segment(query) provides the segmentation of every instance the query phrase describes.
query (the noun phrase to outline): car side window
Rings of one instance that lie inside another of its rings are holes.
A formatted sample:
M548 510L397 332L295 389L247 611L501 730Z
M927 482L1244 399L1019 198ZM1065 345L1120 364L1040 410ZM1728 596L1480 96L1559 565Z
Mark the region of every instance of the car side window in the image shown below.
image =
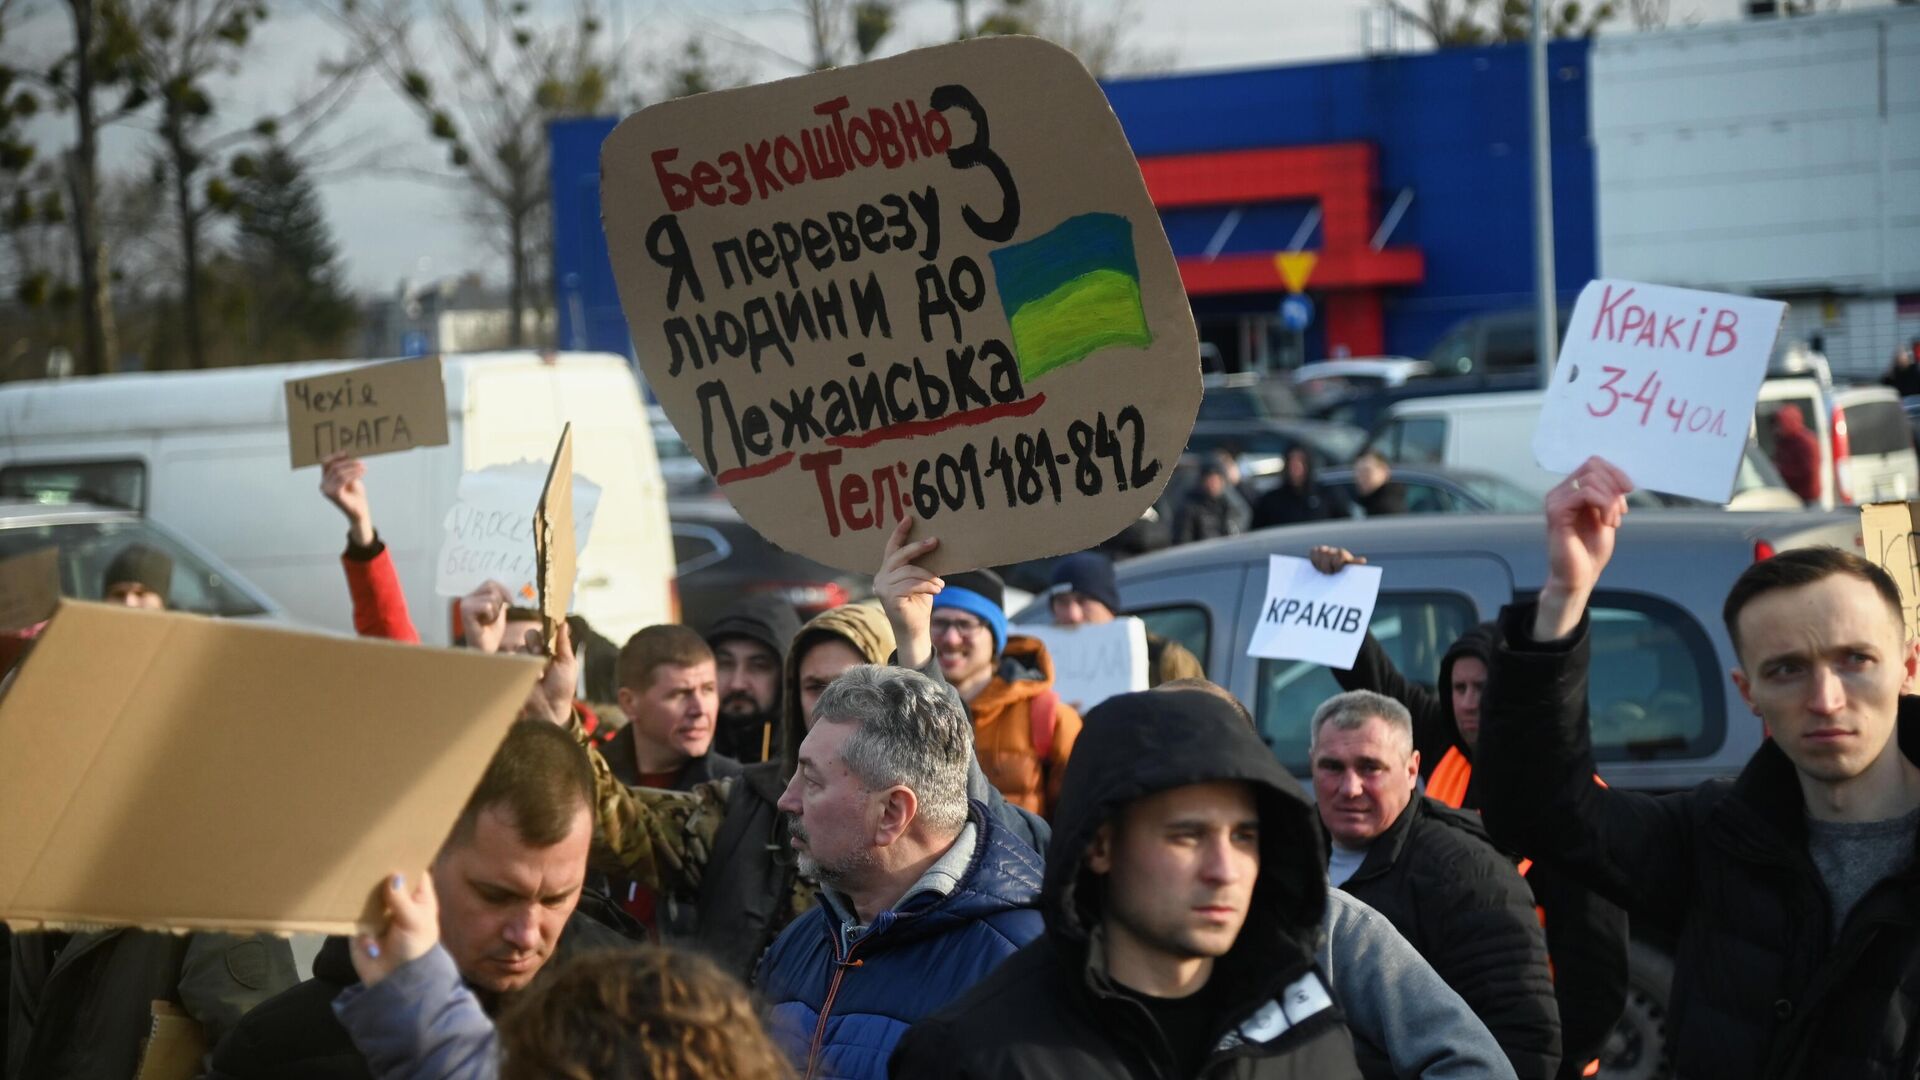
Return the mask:
M1411 681L1431 686L1437 682L1440 659L1455 640L1476 623L1475 609L1469 598L1456 594L1382 594L1377 602L1370 629L1399 670ZM1255 712L1261 735L1284 766L1297 775L1306 776L1309 770L1310 721L1316 708L1341 690L1331 673L1323 666L1305 661L1262 659L1257 670Z
M1904 412L1897 403L1890 401L1869 401L1845 407L1844 416L1848 431L1850 452L1859 455L1878 455L1901 452L1913 448Z
M1210 635L1210 626L1206 609L1198 605L1177 605L1148 609L1128 609L1126 614L1141 618L1148 633L1169 639L1180 644L1199 660L1204 671L1208 666Z
M1419 464L1442 464L1444 459L1448 420L1440 417L1415 417L1400 422L1394 461Z
M1599 595L1590 606L1591 675L1589 680L1590 724L1594 754L1597 761L1645 761L1701 757L1713 751L1723 739L1725 723L1723 687L1710 641L1690 615L1666 602L1638 596Z
M50 505L85 503L143 512L146 508L146 466L139 460L84 462L48 462L10 465L0 468L0 496L18 498Z

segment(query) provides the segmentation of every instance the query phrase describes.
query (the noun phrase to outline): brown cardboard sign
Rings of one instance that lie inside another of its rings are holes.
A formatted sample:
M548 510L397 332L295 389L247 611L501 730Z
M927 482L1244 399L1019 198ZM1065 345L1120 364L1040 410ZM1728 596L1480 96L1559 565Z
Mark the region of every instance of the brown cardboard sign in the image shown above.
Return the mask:
M61 598L58 573L59 550L51 546L0 560L0 632L19 630L32 626L46 619L53 613Z
M557 627L567 619L576 575L576 553L574 531L571 423L563 427L536 510L534 531L537 587L546 652L552 656L556 649Z
M1915 534L1920 531L1920 502L1889 502L1864 505L1861 509L1861 540L1866 557L1891 575L1899 587L1906 630L1909 640L1920 638L1920 549L1916 549Z
M1190 432L1201 394L1197 336L1172 253L1122 130L1097 83L1068 51L1034 38L998 37L955 43L785 81L664 102L626 118L602 146L602 212L621 299L649 385L688 444L753 528L785 548L837 567L871 572L895 523L914 515L943 543L927 563L935 572L1009 562L1092 546L1136 520L1162 489Z
M0 701L0 819L7 822L8 842L0 847L0 917L16 927L120 925L162 929L350 933L370 888L386 873L427 867L541 671L539 660L299 632L270 626L66 601Z
M440 357L432 356L365 366L322 376L289 380L284 386L293 469L316 464L339 452L363 457L449 443L446 404Z

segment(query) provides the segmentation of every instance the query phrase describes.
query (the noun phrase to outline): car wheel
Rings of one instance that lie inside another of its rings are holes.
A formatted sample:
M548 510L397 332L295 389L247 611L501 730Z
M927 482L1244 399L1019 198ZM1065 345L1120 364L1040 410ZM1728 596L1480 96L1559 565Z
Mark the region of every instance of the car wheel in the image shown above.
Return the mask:
M1663 952L1638 940L1630 942L1627 998L1624 1013L1608 1037L1602 1051L1600 1076L1609 1080L1669 1080L1673 1075L1670 1057L1668 1012L1673 970L1672 960Z

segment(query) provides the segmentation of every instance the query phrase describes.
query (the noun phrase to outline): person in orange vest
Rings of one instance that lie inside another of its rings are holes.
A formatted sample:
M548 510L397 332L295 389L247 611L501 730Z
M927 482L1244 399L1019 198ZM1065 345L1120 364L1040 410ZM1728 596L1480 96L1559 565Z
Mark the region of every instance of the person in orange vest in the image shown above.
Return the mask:
M1628 923L1625 911L1580 885L1552 865L1522 865L1540 911L1553 964L1556 998L1561 1013L1563 1054L1560 1076L1567 1079L1597 1074L1599 1053L1625 1008L1628 980ZM1442 655L1437 689L1406 679L1370 631L1351 669L1330 671L1343 690L1372 690L1399 701L1410 711L1426 796L1451 807L1478 811L1480 803L1473 785L1472 755L1480 731L1481 703L1498 628L1487 622L1469 629ZM1367 561L1344 548L1316 546L1308 555L1315 568L1330 574Z
M1053 663L1042 641L1010 632L1003 606L1004 585L990 569L944 575L942 588L933 598L930 625L935 654L943 677L958 692L974 724L975 749L983 772L1010 804L1049 819L1058 796L1068 761L1082 727L1081 716L1055 693Z

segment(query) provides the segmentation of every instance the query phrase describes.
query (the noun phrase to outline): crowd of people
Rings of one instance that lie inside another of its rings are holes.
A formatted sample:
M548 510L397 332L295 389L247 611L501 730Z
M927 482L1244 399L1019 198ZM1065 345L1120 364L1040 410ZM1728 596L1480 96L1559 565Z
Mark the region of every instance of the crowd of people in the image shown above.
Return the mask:
M1731 589L1724 615L1741 663L1732 680L1770 736L1739 777L1660 797L1608 788L1596 773L1587 725L1587 601L1608 562L1631 482L1594 458L1545 499L1547 584L1452 644L1431 687L1401 674L1372 635L1310 720L1310 784L1290 776L1261 739L1252 715L1179 643L1149 636L1149 689L1076 708L1058 698L1047 648L1009 622L1000 580L988 570L937 576L923 565L940 542L907 520L889 538L869 603L832 609L804 623L778 600L746 598L707 627L647 626L597 664L591 629L562 623L548 647L538 618L493 582L458 603L464 648L544 655L546 668L429 867L400 867L372 887L360 932L327 941L300 982L287 941L269 935L29 932L11 938L6 1079L133 1076L158 1002L192 1017L206 1033L203 1075L221 1080L596 1077L806 1078L1573 1077L1590 1075L1628 996L1628 929L1673 944L1670 1047L1676 1075L1692 1077L1913 1077L1920 1069L1920 709L1906 697L1920 668L1894 581L1868 560L1828 548L1790 550L1753 565ZM347 517L346 590L361 635L418 643L357 460L328 462L321 491ZM1104 624L1126 612L1111 562L1092 551L1057 562L1047 602L1058 625ZM162 553L130 548L107 568L102 595L131 606L165 607L170 569ZM1337 513L1304 459L1248 516ZM1327 574L1366 560L1326 546L1310 557Z

